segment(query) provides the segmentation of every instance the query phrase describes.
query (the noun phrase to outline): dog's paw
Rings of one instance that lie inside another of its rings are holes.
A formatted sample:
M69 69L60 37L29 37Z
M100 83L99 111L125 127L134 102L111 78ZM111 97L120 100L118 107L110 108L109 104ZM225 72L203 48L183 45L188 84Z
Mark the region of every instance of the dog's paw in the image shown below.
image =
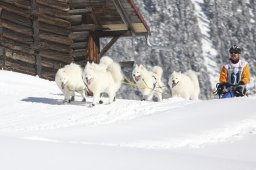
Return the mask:
M74 95L73 97L72 95L70 101L74 101L75 99Z
M94 107L96 105L92 103L92 104L89 105L89 107Z
M70 100L63 100L63 104L67 104L70 103Z

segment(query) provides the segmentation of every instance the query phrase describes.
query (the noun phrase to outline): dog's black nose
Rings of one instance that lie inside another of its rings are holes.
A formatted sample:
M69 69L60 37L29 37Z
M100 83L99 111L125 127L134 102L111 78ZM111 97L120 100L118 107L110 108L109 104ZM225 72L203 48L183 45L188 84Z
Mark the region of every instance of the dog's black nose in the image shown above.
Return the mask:
M133 74L133 77L135 77L135 74Z

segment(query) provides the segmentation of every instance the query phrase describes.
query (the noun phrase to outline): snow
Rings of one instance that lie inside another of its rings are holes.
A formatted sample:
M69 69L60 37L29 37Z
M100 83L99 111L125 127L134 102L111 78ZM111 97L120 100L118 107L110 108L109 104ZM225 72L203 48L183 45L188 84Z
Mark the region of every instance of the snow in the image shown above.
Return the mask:
M70 104L62 104L63 96L55 83L32 76L8 71L0 70L0 93L2 97L0 104L0 169L7 170L58 170L83 170L87 169L94 170L108 169L113 170L142 170L168 170L172 169L179 170L256 170L256 164L256 115L253 106L256 101L256 96L221 100L217 99L193 101L186 101L180 98L172 98L166 99L162 102L153 102L119 99L109 105L105 104L88 107L92 100L89 96L86 103L81 102L81 97L77 94L76 101Z

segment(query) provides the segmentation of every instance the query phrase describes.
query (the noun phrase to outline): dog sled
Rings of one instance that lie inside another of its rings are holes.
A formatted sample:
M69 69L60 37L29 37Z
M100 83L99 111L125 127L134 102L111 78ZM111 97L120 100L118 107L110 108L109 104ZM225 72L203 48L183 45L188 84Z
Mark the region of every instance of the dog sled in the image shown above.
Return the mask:
M214 96L218 96L220 100L221 99L231 98L238 97L242 97L247 96L248 98L249 92L245 87L246 86L237 85L233 85L229 84L225 85L218 83L216 85L216 89L213 93Z

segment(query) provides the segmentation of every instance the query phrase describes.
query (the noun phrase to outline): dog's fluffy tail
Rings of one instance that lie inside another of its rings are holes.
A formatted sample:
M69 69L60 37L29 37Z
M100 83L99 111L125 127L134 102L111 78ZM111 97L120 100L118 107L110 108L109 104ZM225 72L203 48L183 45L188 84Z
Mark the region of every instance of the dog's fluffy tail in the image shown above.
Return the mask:
M198 98L199 97L196 97L197 95L198 96L200 92L200 88L197 74L195 74L197 73L191 70L188 70L186 73L186 74L192 81L194 86L194 90L196 95L195 97Z
M113 63L113 60L108 56L103 56L102 58L101 56L100 63L98 64L105 66L107 68L109 65Z
M108 66L107 71L111 72L112 75L115 82L121 83L121 82L124 78L122 73L121 68L119 64L115 62L114 62Z
M163 73L163 69L159 66L154 66L152 69L153 72L159 76L159 78L161 78Z
M81 73L82 71L82 69L80 65L74 63L70 63L72 64L67 65L62 69L64 69L64 73L65 72L68 74L72 74Z

